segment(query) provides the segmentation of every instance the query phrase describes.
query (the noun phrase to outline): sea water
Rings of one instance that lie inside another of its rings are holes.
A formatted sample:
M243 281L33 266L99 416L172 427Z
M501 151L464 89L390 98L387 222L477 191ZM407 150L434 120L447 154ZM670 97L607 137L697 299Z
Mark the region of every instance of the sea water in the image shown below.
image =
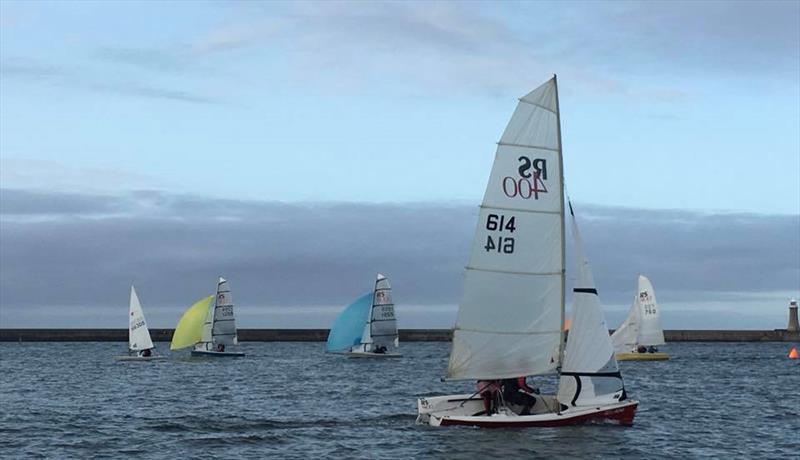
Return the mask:
M168 361L140 363L116 362L113 356L125 353L125 343L4 343L0 345L0 458L371 458L604 457L646 458L681 457L798 458L800 439L800 364L786 357L792 343L672 343L662 348L673 358L664 362L620 362L628 395L640 401L633 427L598 425L558 428L501 429L435 428L415 424L417 396L474 391L474 382L440 382L446 367L449 343L402 343L403 358L387 360L352 359L323 353L323 343L244 343L240 347L248 356L236 359L190 359L186 352L170 353L166 343L156 344ZM531 380L552 391L554 379L538 378Z

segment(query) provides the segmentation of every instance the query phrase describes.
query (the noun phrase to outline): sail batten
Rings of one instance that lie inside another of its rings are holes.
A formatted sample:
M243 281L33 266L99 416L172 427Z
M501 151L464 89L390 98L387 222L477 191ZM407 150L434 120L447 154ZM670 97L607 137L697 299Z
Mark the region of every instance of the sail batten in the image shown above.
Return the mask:
M472 267L468 266L464 268L467 270L482 271L486 272L501 273L522 275L529 276L547 276L560 275L562 272L521 272L517 271L501 270L484 268Z
M552 147L541 146L535 145L530 145L518 144L503 142L497 142L497 145L502 146L506 146L526 148L530 149L543 150L547 150L560 153L560 149Z
M492 379L552 373L558 365L558 348L561 335L563 302L563 190L555 79L551 79L521 99L499 141L480 211L469 262L466 268L463 293L455 328L447 375L448 380L471 379Z

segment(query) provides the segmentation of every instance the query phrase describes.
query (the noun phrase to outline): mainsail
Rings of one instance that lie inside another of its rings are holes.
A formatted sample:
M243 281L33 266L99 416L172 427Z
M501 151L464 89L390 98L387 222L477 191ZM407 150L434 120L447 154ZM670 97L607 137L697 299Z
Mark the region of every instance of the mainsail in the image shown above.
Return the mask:
M218 283L214 306L208 310L203 328L202 337L199 343L197 343L195 349L200 350L207 350L216 349L218 345L236 345L238 342L236 331L233 300L228 281L220 276Z
M129 308L129 350L141 350L152 349L154 346L152 342L146 322L143 313L141 305L134 287L131 285Z
M567 406L582 406L612 403L626 399L622 378L620 374L590 267L583 251L583 246L570 204L571 224L576 260L577 279L573 291L573 316L561 371L557 397L560 403Z
M659 318L660 316L653 287L650 281L647 277L639 275L636 294L631 308L624 322L611 336L614 348L619 353L630 352L638 346L652 346L663 345L665 342Z
M214 313L214 318L212 330L212 340L214 344L233 345L238 344L237 332L236 328L233 301L228 281L220 276L218 283Z
M373 295L372 306L361 342L365 344L372 343L372 350L384 347L388 350L398 346L398 334L394 309L391 293L391 287L387 278L383 274L378 274Z
M551 373L557 368L563 326L564 290L564 222L562 165L557 87L555 77L521 98L499 142L480 212L469 263L466 269L463 294L455 327L447 375L450 380L477 379L494 379Z

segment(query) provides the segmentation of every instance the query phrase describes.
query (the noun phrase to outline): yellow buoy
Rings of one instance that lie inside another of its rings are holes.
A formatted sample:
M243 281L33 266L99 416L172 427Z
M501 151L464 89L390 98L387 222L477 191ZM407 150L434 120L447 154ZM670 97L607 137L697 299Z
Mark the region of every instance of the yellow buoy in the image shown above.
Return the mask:
M798 359L800 356L796 347L793 347L790 351L788 356L790 360L791 359Z

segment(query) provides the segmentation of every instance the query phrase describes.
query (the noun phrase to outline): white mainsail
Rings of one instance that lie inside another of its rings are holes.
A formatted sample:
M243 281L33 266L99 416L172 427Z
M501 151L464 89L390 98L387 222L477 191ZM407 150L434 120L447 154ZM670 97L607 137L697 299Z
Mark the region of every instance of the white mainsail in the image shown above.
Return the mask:
M398 334L394 309L391 293L391 287L387 278L383 274L378 274L375 285L372 304L362 340L363 344L371 343L374 350L384 346L387 350L398 345Z
M228 281L220 276L218 283L214 313L214 318L212 332L213 344L234 345L238 344L233 301Z
M583 247L574 216L571 211L572 219L571 226L574 243L577 277L573 294L573 316L565 352L564 362L561 370L557 397L560 403L567 406L583 406L614 403L625 399L623 382L618 367L590 267L583 251Z
M466 269L463 294L454 331L447 376L451 380L476 379L495 379L551 373L556 369L563 328L564 270L563 186L557 87L555 77L521 98L499 142L493 166L481 207L469 263Z
M202 350L209 350L218 346L216 345L234 345L238 344L238 340L236 330L233 300L228 281L220 276L218 283L214 305L210 305L204 325L202 340L195 347L195 349Z
M660 323L660 315L655 296L653 286L647 277L639 275L637 285L637 291L632 305L627 317L620 327L611 336L616 353L623 353L633 351L639 346L652 346L663 345L665 341Z
M129 306L129 349L138 351L154 348L149 332L138 296L133 285L131 286Z

